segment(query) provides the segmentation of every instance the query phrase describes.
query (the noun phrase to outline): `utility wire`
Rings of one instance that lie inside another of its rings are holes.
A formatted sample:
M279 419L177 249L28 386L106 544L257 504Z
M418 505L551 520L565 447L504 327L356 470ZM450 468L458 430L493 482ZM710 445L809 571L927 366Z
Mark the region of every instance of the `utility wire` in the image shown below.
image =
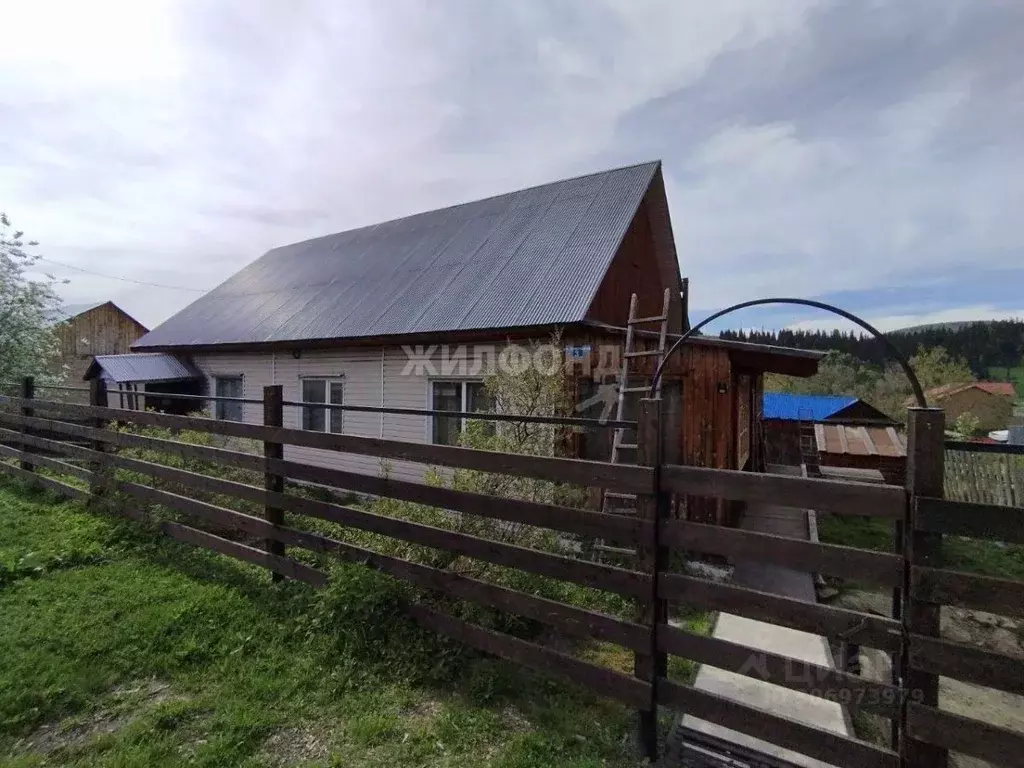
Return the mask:
M111 275L93 271L69 264L42 257L36 257L41 261L95 276L122 281L139 285L169 289L188 291L202 293L206 293L210 289L201 289L135 280L134 279Z

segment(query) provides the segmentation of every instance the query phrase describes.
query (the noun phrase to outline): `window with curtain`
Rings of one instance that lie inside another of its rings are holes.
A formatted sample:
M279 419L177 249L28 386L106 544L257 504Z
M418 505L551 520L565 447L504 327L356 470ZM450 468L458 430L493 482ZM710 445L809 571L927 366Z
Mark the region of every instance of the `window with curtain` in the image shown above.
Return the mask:
M340 434L343 430L343 410L322 407L326 405L343 405L343 383L339 380L324 378L303 378L301 382L301 402L312 404L301 407L301 428L305 430L336 433Z
M243 376L216 376L215 381L215 396L219 398L243 398ZM243 421L243 403L239 402L216 400L214 409L215 417L220 420L235 421L239 422Z

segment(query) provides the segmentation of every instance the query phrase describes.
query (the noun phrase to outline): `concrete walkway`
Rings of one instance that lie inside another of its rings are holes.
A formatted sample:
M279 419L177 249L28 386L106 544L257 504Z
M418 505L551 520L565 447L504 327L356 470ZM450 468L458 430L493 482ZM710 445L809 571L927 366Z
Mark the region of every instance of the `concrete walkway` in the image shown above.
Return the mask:
M848 717L840 704L734 673L703 665L696 676L695 687L758 708L845 736L852 736L852 730ZM825 667L835 666L827 643L824 637L724 613L719 615L713 636ZM809 602L816 602L812 575L756 562L736 562L733 580L734 584ZM763 504L748 507L742 529L808 539L807 511ZM778 746L686 715L683 725L699 732L755 750L804 768L824 768L827 764Z

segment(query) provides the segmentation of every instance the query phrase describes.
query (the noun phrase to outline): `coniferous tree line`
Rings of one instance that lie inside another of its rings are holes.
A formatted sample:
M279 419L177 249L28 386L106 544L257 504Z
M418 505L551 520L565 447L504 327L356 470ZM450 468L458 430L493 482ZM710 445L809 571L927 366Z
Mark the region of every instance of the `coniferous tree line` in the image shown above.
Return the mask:
M1024 319L970 323L953 327L947 326L926 327L919 330L891 332L886 336L906 358L913 356L919 349L944 348L950 357L964 360L978 379L988 378L990 367L1009 368L1024 365ZM778 331L764 330L723 331L720 336L724 339L824 351L837 351L864 362L879 365L885 363L885 355L880 343L870 336L837 330L827 331L815 331L782 329Z

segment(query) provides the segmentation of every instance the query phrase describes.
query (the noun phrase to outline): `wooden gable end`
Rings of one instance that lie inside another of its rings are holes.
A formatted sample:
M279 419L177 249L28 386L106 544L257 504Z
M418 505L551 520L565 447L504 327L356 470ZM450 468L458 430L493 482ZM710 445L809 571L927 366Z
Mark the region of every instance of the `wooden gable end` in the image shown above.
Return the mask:
M662 178L660 169L656 174L623 239L590 305L586 319L620 327L627 325L631 294L636 293L638 297L638 313L643 316L652 316L661 314L664 288L670 288L669 333L682 333L681 281ZM654 330L657 326L652 324L649 329Z
M54 329L59 341L60 351L59 364L64 367L70 381L81 381L94 355L129 353L131 345L146 333L147 329L118 307L111 301L91 309L57 325Z

